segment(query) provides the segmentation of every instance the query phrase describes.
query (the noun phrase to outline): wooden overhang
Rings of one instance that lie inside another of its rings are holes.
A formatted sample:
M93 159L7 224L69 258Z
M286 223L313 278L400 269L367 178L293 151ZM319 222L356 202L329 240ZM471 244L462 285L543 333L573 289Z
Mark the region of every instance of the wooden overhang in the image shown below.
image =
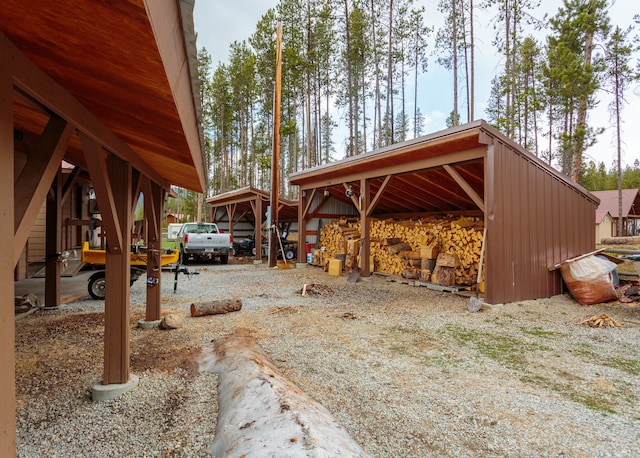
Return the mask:
M197 92L197 55L187 52L185 33L192 35L195 50L195 36L182 25L189 20L188 2L172 0L102 2L70 0L34 0L27 4L18 0L3 0L0 4L0 46L4 49L15 48L25 55L29 62L13 61L21 67L16 84L14 128L21 138L37 137L43 132L49 110L72 122L78 130L90 130L112 152L131 162L136 169L168 188L172 184L202 192L205 188L204 164L198 118L199 107L193 101ZM31 99L33 80L24 66L34 64L78 102L83 111L66 105L61 93L46 94L46 100ZM75 137L65 153L65 160L87 169L79 140ZM101 124L104 133L95 129L92 120L82 117L85 110Z
M107 235L106 276L109 286L105 300L105 335L103 385L129 385L129 251L134 200L143 192L151 258L159 257L162 208L169 185L176 185L200 192L206 188L200 117L197 57L193 27L193 0L125 0L101 2L87 0L29 1L3 0L0 4L0 152L4 167L0 168L0 227L3 237L0 241L0 288L1 294L0 322L4 330L0 335L0 363L5 369L0 375L0 456L15 456L15 366L14 343L13 270L42 202L47 201L47 253L59 253L61 204L70 186L59 171L63 160L77 167L70 180L82 169L90 173ZM147 319L159 319L159 288L147 288ZM47 266L47 291L51 272L60 272ZM149 261L148 274L153 271L155 261Z
M357 156L292 174L289 183L299 187L299 238L305 242L307 223L317 215L325 214L322 207L332 200L352 205L361 222L361 251L362 275L370 275L368 248L370 218L416 219L425 216L446 214L482 216L487 232L486 301L496 303L550 296L562 292L562 283L558 273L549 274L547 266L592 250L595 233L594 216L599 200L583 188L533 155L482 120L478 120Z
M266 215L267 209L270 204L270 194L265 191L252 187L246 187L239 189L219 194L206 200L207 204L211 206L211 211L212 219L216 221L218 209L222 208L229 224L229 232L233 233L233 229L234 225L241 221L247 221L253 225L254 229L254 240L261 240L262 228L266 220ZM279 220L280 224L289 224L298 220L298 202L280 198L278 210ZM256 260L261 260L261 250L257 250L256 255Z

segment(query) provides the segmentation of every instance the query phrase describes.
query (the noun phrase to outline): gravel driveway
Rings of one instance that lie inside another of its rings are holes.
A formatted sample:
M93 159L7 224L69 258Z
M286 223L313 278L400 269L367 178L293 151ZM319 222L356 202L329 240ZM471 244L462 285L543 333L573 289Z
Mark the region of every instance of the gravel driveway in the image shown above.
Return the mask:
M331 277L315 267L281 270L247 264L201 266L199 276L181 277L177 293L173 294L173 274L163 274L163 313L183 314L186 327L171 331L138 329L135 323L144 316L144 276L132 286L131 371L140 377L140 387L111 402L91 402L91 384L101 378L103 351L103 301L78 300L57 311L38 312L16 323L17 444L19 457L117 456L202 457L214 436L217 412L217 375L198 372L198 361L212 340L239 330L253 336L279 369L308 394L326 407L368 453L377 457L528 457L551 456L584 457L640 457L640 305L615 303L584 307L564 296L491 307L474 314L467 312L467 298L403 284L378 275L349 284L344 277ZM189 307L192 302L242 297L243 310L225 315L190 318ZM605 313L624 325L618 328L588 328L579 324L586 318ZM328 294L300 297L304 283L329 287Z

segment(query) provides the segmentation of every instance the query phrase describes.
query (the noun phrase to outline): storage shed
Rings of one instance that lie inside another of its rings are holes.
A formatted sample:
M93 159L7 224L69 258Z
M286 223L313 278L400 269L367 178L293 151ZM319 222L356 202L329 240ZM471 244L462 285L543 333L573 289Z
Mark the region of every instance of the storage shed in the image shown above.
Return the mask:
M260 240L267 220L266 213L270 204L270 194L266 192L253 187L245 187L240 189L226 192L207 199L207 203L211 208L211 220L217 224L221 229L226 230L232 234L234 238L245 237L253 235L255 240ZM280 198L278 211L280 228L280 233L291 233L297 231L298 202ZM261 250L256 251L256 260L261 260L262 256Z
M465 215L482 217L486 230L485 301L493 304L553 296L563 292L563 284L559 271L549 271L549 267L564 260L594 250L595 212L599 202L594 196L502 134L483 120L479 120L364 154L292 174L289 181L300 188L299 227L300 240L309 241L306 233L316 227L318 215L325 214L324 207L334 202L350 204L351 210L344 214L355 214L360 220L360 251L361 275L370 275L369 243L370 239L369 229L373 219L414 219L431 215Z

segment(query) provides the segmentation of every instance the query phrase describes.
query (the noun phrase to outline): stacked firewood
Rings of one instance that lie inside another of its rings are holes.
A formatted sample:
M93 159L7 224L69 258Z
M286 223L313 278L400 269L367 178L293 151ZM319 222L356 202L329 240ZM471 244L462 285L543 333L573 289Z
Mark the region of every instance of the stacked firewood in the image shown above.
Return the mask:
M453 269L454 283L460 285L468 285L476 282L483 237L483 220L475 217L429 217L416 220L405 221L385 220L372 220L370 234L370 264L373 271L405 276L409 278L418 278L428 281L429 274L424 271L434 269L426 260L435 259L440 255L449 256L444 265ZM324 226L320 234L320 246L325 247L324 257L345 256L345 265L347 269L357 263L358 247L360 240L360 224L358 220L336 220Z
M597 328L606 327L619 327L623 325L607 315L603 314L599 316L595 315L583 320L580 324L587 327Z

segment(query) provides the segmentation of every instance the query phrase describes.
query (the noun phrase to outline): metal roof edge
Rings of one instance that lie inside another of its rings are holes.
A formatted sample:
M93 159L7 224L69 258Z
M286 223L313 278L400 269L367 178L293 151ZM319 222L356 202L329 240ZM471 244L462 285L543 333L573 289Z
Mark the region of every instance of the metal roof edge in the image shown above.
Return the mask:
M560 180L565 184L570 186L598 205L600 204L600 199L592 194L585 188L572 180L566 175L540 159L521 145L516 142L482 119L482 130L491 137L498 137L500 141L506 144L516 153L524 157L528 160Z
M397 153L401 153L407 150L414 148L418 145L429 143L447 137L474 131L482 127L485 122L482 120L472 121L472 122L437 131L423 136L390 145L358 155L347 157L341 160L306 169L290 174L289 180L293 185L293 181L318 172L335 168L347 167L359 162L369 161L378 157L386 155L392 152Z

